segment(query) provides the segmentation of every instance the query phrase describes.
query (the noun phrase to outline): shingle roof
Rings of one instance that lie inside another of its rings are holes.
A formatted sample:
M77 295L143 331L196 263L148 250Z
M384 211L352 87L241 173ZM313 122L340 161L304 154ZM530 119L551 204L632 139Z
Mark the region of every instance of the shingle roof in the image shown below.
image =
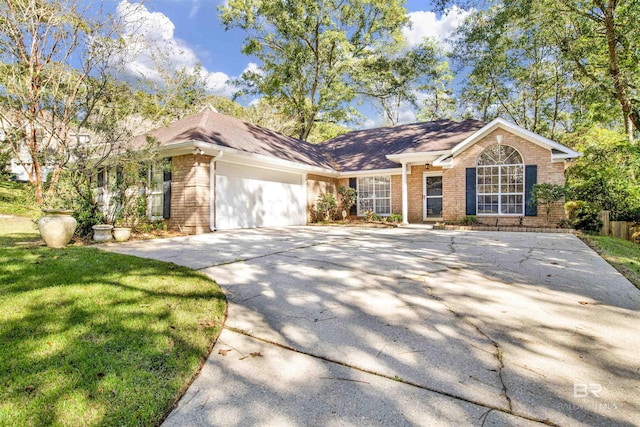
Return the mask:
M387 159L385 155L403 153L426 152L449 150L485 125L481 121L469 119L461 122L442 120L349 132L324 143L314 145L237 119L206 108L198 113L176 121L167 126L140 135L132 140L133 147L143 147L146 143L146 135L156 138L162 146L188 141L199 141L246 152L268 156L313 166L341 171L351 171L381 169L398 167L397 163Z
M350 132L337 137L320 145L323 151L330 156L341 171L353 171L392 168L398 167L398 164L387 159L385 155L403 153L412 153L449 150L484 126L483 122L471 119L460 122L455 122L447 120L402 125L391 127L370 129Z
M240 120L233 117L215 112L208 107L198 113L176 121L165 127L160 128L135 137L132 141L133 147L143 147L146 143L146 135L156 138L161 146L193 140L205 142L246 152L268 156L303 164L325 168L334 168L333 164L328 161L318 146Z

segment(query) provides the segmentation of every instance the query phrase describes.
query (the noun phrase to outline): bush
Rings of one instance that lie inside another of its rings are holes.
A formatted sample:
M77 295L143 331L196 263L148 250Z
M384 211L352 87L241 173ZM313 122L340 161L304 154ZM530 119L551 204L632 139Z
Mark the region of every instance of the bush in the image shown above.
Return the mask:
M401 214L391 214L388 218L389 222L397 223L401 223L403 220L403 218Z
M599 210L611 210L611 220L640 220L640 183L638 179L640 175L640 146L629 142L625 135L602 129L595 128L584 132L569 135L563 142L584 154L566 171L566 178L567 198L587 202L593 205Z
M478 224L478 221L476 216L474 215L467 215L460 220L460 224L462 225L469 226L473 225Z
M318 198L316 205L317 219L327 220L331 220L336 216L337 208L337 202L334 195L331 193L322 193Z
M599 232L603 224L600 218L600 209L595 204L583 201L570 201L565 203L565 212L567 219L567 225L578 230L590 231Z
M547 183L533 185L532 200L533 205L541 205L545 211L547 224L549 223L551 211L554 203L559 201L565 196L565 188L559 185Z
M340 186L336 189L340 198L340 205L341 209L349 213L350 209L356 204L357 200L357 193L355 189L350 187L344 186Z

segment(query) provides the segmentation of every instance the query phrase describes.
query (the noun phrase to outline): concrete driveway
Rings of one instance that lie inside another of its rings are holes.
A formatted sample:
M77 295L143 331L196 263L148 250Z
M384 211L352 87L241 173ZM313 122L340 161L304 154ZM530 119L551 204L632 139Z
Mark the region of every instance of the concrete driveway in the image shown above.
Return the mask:
M169 426L230 425L526 425L540 423L563 425L638 425L640 418L640 292L574 235L555 234L433 231L422 228L376 229L318 227L226 231L188 237L107 245L106 250L169 261L203 271L220 284L230 300L227 324L202 371L165 424Z

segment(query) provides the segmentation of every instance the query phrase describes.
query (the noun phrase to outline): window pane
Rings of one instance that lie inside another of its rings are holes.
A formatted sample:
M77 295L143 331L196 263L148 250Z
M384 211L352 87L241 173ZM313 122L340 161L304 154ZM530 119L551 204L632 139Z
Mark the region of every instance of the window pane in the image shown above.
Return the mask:
M442 196L442 176L434 176L432 177L426 177L426 196Z
M442 217L442 197L434 197L432 198L427 198L426 202L427 204L427 217L433 217L437 218Z
M367 211L371 210L378 214L387 215L391 213L391 181L389 176L381 177L368 177L358 178L358 203L359 215L363 214Z
M377 199L376 202L376 206L375 213L379 214L380 215L387 215L391 213L390 204L390 199Z

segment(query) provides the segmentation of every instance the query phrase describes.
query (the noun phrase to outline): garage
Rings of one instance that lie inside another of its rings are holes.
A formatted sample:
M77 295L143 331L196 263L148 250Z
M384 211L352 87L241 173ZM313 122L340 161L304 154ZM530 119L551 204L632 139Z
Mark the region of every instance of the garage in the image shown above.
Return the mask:
M214 220L216 229L229 229L297 225L304 225L306 221L306 191L304 174L288 172L218 161L215 170L215 207Z

